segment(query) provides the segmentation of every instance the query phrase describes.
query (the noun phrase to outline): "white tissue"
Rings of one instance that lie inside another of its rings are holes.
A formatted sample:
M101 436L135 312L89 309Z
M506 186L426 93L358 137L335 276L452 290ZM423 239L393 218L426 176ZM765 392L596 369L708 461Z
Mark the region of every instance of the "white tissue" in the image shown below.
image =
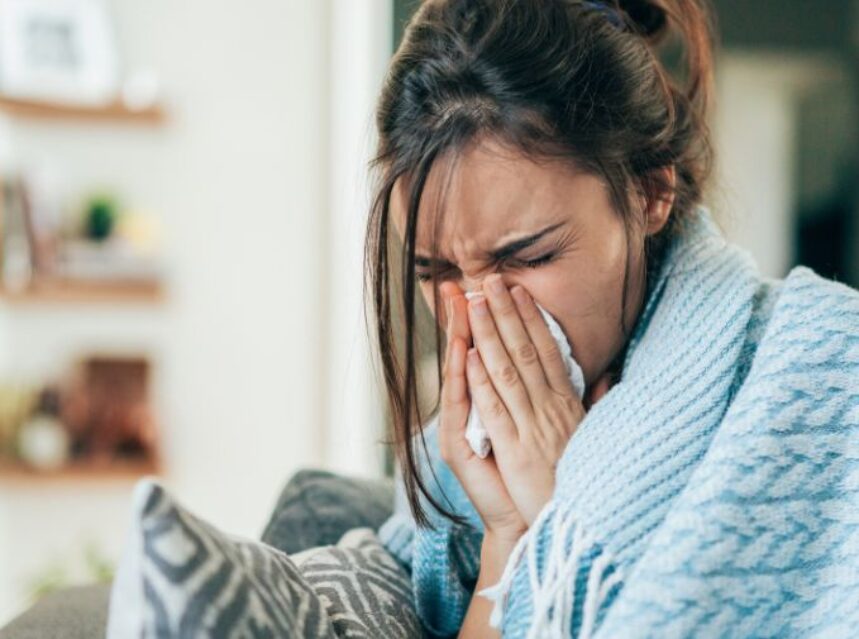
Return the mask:
M556 341L560 350L573 387L580 398L584 397L585 383L583 371L573 357L569 343L560 326L554 318L537 303L538 308L547 324L552 335ZM472 403L467 421L465 436L472 449L479 457L484 458L488 455L491 449L491 442L486 429L480 420L476 406ZM469 300L478 295L482 295L481 291L469 291L465 295Z

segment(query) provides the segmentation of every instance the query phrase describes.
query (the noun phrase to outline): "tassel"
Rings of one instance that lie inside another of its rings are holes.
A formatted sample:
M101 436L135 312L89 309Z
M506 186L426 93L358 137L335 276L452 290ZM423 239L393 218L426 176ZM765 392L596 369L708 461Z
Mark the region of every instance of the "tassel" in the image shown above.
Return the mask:
M588 594L592 595L584 601L581 635L585 639L592 636L597 614L610 590L621 581L620 571L616 569L609 577L604 579L604 571L612 562L612 558L607 552L603 552L594 561L588 579Z
M518 540L508 559L501 577L497 584L480 590L476 593L494 602L489 621L491 627L499 629L503 615L503 611L509 591L512 585L516 567L527 546L529 540L554 510L556 506L555 501L551 501L540 513L537 518L525 533Z
M590 551L597 547L595 537L587 532L571 512L559 514L556 502L552 501L550 506L544 509L526 533L517 541L498 583L476 593L494 602L490 617L490 625L499 630L517 566L522 558L526 558L533 609L531 621L527 634L528 639L567 636L571 631L577 594L576 587L581 560ZM611 589L622 581L621 571L617 567L613 556L602 548L588 568L584 598L580 639L590 639L593 634L597 615ZM541 580L538 570L537 543L534 537L551 518L551 543ZM613 564L615 571L605 578L606 569ZM567 550L568 539L571 543Z

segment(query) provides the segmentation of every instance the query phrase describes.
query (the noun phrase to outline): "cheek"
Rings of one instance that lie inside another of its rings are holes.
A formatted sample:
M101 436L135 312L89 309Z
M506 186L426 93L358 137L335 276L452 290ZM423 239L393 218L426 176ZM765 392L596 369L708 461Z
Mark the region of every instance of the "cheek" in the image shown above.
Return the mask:
M554 264L521 275L515 279L551 314L557 319L572 344L575 356L590 381L601 371L622 338L620 330L620 311L625 263L625 244L612 242L586 254L582 251L576 252Z

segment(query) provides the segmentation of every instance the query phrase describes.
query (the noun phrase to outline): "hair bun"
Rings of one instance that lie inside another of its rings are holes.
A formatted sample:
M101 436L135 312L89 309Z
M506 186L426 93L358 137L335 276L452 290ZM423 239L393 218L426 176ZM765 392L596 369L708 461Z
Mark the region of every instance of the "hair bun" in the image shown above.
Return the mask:
M652 0L618 0L617 4L621 10L625 12L640 34L652 42L658 42L668 30L668 18L665 8L659 3Z

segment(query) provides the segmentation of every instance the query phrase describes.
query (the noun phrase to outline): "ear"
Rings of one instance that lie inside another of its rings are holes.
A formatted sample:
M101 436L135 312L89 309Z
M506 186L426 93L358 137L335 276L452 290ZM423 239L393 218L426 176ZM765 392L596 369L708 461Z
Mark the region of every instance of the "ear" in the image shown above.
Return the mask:
M674 190L676 183L676 173L674 165L669 165L654 172L653 188L647 195L645 199L646 235L655 234L662 230L669 218L674 202ZM661 186L666 184L671 188L665 189Z

